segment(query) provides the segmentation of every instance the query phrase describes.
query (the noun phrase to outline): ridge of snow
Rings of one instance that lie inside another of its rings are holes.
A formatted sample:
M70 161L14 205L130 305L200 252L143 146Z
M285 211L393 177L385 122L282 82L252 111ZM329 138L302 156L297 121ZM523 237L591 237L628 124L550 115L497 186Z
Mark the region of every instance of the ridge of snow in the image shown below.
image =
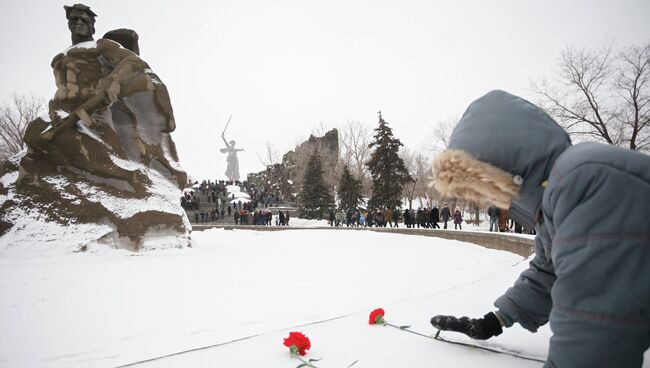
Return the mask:
M13 227L0 238L0 255L20 258L31 257L44 257L70 253L78 251L80 247L98 239L115 229L109 224L82 224L70 223L63 225L42 219L42 214L33 209L28 211L20 208L13 207L5 216L12 219Z
M77 127L77 131L86 135L92 138L98 142L103 144L106 147L110 148L98 135L84 124L83 123L81 124L77 124L76 127Z
M182 167L178 161L172 157L170 152L169 149L169 141L165 141L161 144L163 155L163 156L174 170L179 171L184 171Z
M65 177L61 176L46 176L41 178L41 180L49 184L53 187L59 192L61 193L62 198L72 201L78 200L78 197L74 195L67 192L65 187L71 186L69 182Z
M97 41L93 40L89 41L87 41L78 43L74 45L68 47L62 51L62 54L67 55L68 52L74 49L89 49L96 48L97 46Z
M107 193L97 186L82 182L74 184L80 191L84 193L86 198L91 201L100 204L109 211L122 219L126 219L132 217L138 213L153 210L164 212L176 215L182 215L185 213L180 204L181 191L172 184L165 178L154 170L146 170L145 172L152 181L152 185L148 189L148 196L142 199L132 198L121 198Z
M146 167L142 164L138 163L128 160L120 158L112 154L109 154L110 158L113 163L117 166L125 170L131 171L135 171L140 169L144 169Z

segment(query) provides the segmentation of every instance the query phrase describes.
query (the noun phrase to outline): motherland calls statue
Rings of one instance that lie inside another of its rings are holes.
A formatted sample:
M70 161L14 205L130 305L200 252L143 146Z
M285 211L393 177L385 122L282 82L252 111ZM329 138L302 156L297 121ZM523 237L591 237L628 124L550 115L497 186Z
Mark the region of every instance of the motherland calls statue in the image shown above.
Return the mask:
M85 5L64 6L73 45L56 56L52 62L57 90L49 105L49 121L40 118L28 124L24 138L27 150L9 160L0 170L0 252L8 251L20 244L30 244L43 250L58 246L72 251L85 250L98 243L131 249L188 245L190 224L180 204L181 189L186 184L187 176L179 164L175 146L170 134L176 127L168 92L161 80L139 56L138 37L134 30L122 29L109 32L101 39L93 41L96 14Z
M231 140L228 142L225 137L225 132L227 127L230 122L230 117L223 131L221 137L227 147L219 150L223 153L228 153L227 160L227 168L225 174L229 181L234 181L239 180L240 176L239 171L239 164L237 154L240 151L244 151L244 149L235 148L236 140Z

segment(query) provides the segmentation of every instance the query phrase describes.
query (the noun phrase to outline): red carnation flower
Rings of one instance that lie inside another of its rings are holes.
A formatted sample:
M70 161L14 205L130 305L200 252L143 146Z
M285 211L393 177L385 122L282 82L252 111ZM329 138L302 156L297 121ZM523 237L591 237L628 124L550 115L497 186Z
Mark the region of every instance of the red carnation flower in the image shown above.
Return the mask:
M384 319L385 311L381 308L379 308L374 310L370 313L369 320L369 324L373 325L374 324L382 324L382 325L386 323Z
M309 338L300 332L290 332L289 337L284 339L284 345L290 348L292 355L294 355L297 353L303 356L306 354L306 350L310 350L311 344Z

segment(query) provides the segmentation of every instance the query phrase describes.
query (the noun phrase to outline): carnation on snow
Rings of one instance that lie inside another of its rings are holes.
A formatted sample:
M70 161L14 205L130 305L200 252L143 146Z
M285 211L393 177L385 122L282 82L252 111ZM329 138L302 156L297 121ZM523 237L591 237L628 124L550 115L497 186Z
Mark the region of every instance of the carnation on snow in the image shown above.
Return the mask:
M373 325L374 324L384 324L385 322L384 318L383 318L385 314L384 310L381 308L377 308L370 313L369 320L369 324Z
M300 332L290 332L289 337L285 338L283 344L291 349L293 354L294 351L303 356L306 355L306 350L310 350L311 344L309 338Z

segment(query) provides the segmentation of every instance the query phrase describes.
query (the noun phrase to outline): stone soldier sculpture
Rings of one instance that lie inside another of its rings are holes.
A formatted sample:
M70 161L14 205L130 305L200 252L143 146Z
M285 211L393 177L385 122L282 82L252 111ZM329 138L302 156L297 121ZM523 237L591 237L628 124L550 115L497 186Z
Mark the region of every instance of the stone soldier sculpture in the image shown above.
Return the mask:
M86 5L77 4L64 7L73 44L54 57L51 64L55 76L56 92L49 104L49 121L42 117L29 123L26 129L24 139L28 149L2 168L0 175L11 172L17 180L0 186L0 192L11 192L13 200L0 201L0 235L12 232L11 237L23 236L31 227L19 226L18 220L30 217L32 222L44 222L43 226L55 227L65 233L78 234L76 243L59 239L62 247L77 247L84 249L97 243L107 243L117 247L139 249L142 239L166 232L178 236L168 244L187 245L189 238L189 223L179 201L181 188L187 183L187 175L179 164L175 145L169 134L176 128L173 112L166 87L145 61L139 57L138 36L134 31L123 29L108 32L103 39L94 40L96 14Z

